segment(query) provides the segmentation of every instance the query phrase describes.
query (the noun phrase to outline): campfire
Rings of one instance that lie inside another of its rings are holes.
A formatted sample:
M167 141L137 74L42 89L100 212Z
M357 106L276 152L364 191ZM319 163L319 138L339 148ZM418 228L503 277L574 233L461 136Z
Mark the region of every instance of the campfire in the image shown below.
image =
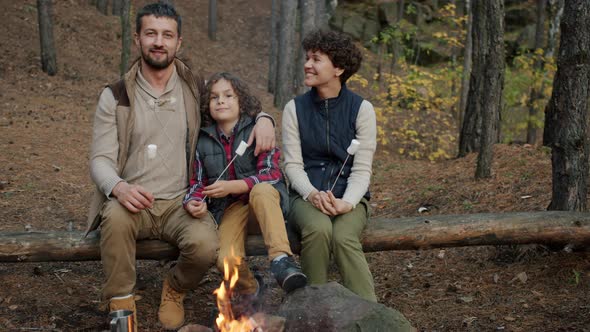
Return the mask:
M217 297L217 304L219 312L218 316L216 319L216 327L219 332L242 332L261 331L261 330L255 320L251 317L245 316L235 317L232 308L231 300L235 286L239 278L238 267L242 262L241 258L233 256L224 258L224 279L219 287L214 292Z

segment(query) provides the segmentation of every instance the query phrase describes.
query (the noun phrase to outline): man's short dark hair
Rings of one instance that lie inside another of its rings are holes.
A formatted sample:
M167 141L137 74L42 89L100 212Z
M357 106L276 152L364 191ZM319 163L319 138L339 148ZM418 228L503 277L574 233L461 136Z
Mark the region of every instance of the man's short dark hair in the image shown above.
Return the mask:
M305 51L319 51L326 54L332 62L333 66L344 70L340 78L341 83L345 83L349 78L359 70L362 59L362 53L356 46L350 37L346 34L333 31L321 30L315 30L307 35L301 43Z
M181 17L176 11L173 5L167 2L158 2L156 3L148 4L138 11L136 18L136 33L140 34L141 28L141 21L142 17L152 15L158 18L163 17L174 19L177 23L177 31L179 38L181 35Z

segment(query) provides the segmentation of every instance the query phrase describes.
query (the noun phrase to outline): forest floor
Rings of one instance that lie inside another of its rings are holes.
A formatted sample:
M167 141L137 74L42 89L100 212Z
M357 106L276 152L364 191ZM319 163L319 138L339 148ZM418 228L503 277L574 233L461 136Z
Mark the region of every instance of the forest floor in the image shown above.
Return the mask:
M86 0L54 0L54 32L58 61L58 75L49 78L40 69L36 0L0 0L1 17L5 31L0 36L0 224L0 231L85 229L88 204L93 187L88 174L88 155L94 109L100 89L118 77L120 30L117 17L100 15ZM400 311L421 331L590 331L590 254L586 252L549 251L539 246L500 247L486 246L413 251L395 251L366 254L374 277L379 302ZM374 216L394 218L416 216L419 206L431 205L430 214L454 214L545 210L551 199L551 156L542 148L517 145L497 145L494 151L493 176L490 180L474 181L476 155L434 163L393 157L381 146L375 157L371 204ZM52 263L0 263L0 331L98 331L106 328L106 315L97 308L103 275L100 262L56 262ZM190 59L193 67L207 76L221 70L232 72L245 79L260 98L265 110L280 120L280 112L272 107L272 96L266 92L270 17L270 0L219 0L218 42L207 39L207 0L176 0L176 4L183 17L183 41L181 57ZM158 331L157 312L163 275L169 265L153 261L139 261L138 266L137 301L141 330ZM211 270L200 288L186 298L187 322L208 325L215 301L212 292L220 284L219 274ZM283 294L270 279L265 259L253 258L249 263L264 273L270 286L266 296L267 311L271 312L281 300ZM134 8L139 8L147 1L132 1Z

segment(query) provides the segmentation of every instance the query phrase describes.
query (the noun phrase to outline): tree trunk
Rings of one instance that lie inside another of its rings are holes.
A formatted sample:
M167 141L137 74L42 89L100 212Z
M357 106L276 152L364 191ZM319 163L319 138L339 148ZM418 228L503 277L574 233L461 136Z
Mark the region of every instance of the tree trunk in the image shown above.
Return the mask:
M122 15L120 16L122 33L122 49L121 54L120 75L123 76L127 72L129 63L131 43L131 31L130 14L131 16L130 7L130 0L122 0Z
M112 15L117 16L122 16L123 2L122 0L112 0Z
M557 47L557 37L559 33L560 22L563 15L564 4L563 0L549 0L549 10L551 18L549 22L548 38L548 42L546 56L548 58L553 58ZM547 126L547 114L545 117L545 124L543 134L543 145L549 147L552 143L554 139L553 134L554 134ZM547 113L547 105L546 107L545 113Z
M588 148L587 120L590 74L590 3L586 0L567 0L565 4L563 18L561 25L561 38L556 72L553 87L552 95L546 109L545 131L550 133L551 137L550 145L552 152L552 200L548 209L557 210L586 211L588 164Z
M96 4L98 11L104 15L108 15L108 0L98 0Z
M279 33L280 5L280 0L272 0L271 7L270 47L269 54L269 72L267 88L268 92L274 94L276 91L277 77L278 55Z
M556 246L565 246L582 247L590 244L590 213L555 211L541 211L537 212L520 212L492 214L448 215L402 218L398 219L372 219L362 234L361 240L364 252L372 252L394 250L413 250L450 247L519 244L542 244ZM99 236L95 231L86 238L82 238L82 232L38 232L16 233L0 233L0 262L31 262L100 260ZM158 240L142 240L137 243L137 258L142 259L175 259L179 253L173 246ZM246 248L247 255L253 256L267 254L262 235L252 235L247 237ZM289 240L294 253L300 253L300 242L291 234Z
M327 3L326 5L326 0L319 0L314 2L314 4L316 8L315 22L315 26L322 29L328 27L328 23L330 16L328 12Z
M474 96L470 96L470 103L479 102L479 107L481 111L482 123L480 142L480 151L478 156L475 177L479 179L491 177L491 166L493 158L493 147L497 139L497 132L502 96L504 77L505 58L504 39L504 0L491 0L487 1L474 1L474 22L478 22L474 25L474 67L478 76L476 79L483 82L472 84L483 88Z
M297 15L297 0L282 0L280 3L280 22L279 37L278 60L277 76L276 89L274 101L275 106L282 109L285 105L294 95L294 66L296 65L295 40L295 31Z
M472 3L473 24L472 39L473 60L465 115L459 139L459 157L463 157L472 152L479 152L482 145L483 127L483 113L487 112L487 126L496 122L493 130L497 130L497 119L492 119L499 116L499 100L496 104L496 99L501 97L504 62L503 44L503 2L495 0L490 2L486 1L476 1ZM487 138L491 140L491 136L495 137L495 132L490 136L486 131ZM502 15L498 17L489 15ZM500 90L500 95L496 94Z
M469 84L472 62L472 26L473 18L471 9L470 0L465 0L465 15L467 16L466 27L466 38L464 48L463 69L461 87L460 104L458 112L459 112L458 123L458 128L462 128L464 114L466 110L466 106L469 88Z
M316 28L317 0L300 0L299 4L300 6L300 42L311 32ZM297 49L298 58L297 65L295 69L296 77L296 88L297 94L303 94L307 89L304 84L304 70L303 68L306 61L306 53L300 45Z
M535 106L536 101L542 98L542 93L533 86L531 90L529 101L529 113L527 127L527 137L526 142L533 145L536 144L538 129L538 112ZM546 0L537 0L537 20L535 29L535 46L534 44L535 51L544 47L543 39L544 39L545 12L546 8ZM536 60L533 67L533 71L541 71L543 68L543 62L540 60Z
M399 41L394 38L392 41L392 52L393 56L390 64L389 73L393 75L397 62L400 58L403 52L403 42ZM396 24L399 25L404 16L405 8L405 0L399 0L397 10L397 18Z
M217 1L215 0L209 0L209 6L208 35L210 40L215 41L216 41L217 21Z
M557 44L557 36L559 32L561 18L563 14L564 6L564 0L549 0L549 10L550 16L548 33L547 48L546 56L553 58Z
M51 76L55 75L57 73L56 52L54 44L52 19L51 15L52 11L52 4L51 0L37 0L38 19L40 42L41 64L42 70Z

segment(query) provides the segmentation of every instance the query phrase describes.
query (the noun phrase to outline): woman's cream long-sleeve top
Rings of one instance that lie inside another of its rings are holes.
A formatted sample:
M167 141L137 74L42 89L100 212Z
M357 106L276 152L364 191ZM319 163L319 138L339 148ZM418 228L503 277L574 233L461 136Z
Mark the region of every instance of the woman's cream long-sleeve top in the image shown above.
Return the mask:
M376 148L376 118L374 109L371 103L365 100L361 104L356 121L356 139L360 142L360 146L354 157L353 165L348 180L347 186L344 195L341 199L355 206L357 205L368 190L372 173L372 164L373 158ZM282 136L285 170L286 175L290 182L291 187L306 200L313 190L317 190L311 183L304 169L299 127L294 100L290 100L285 106L282 119Z

